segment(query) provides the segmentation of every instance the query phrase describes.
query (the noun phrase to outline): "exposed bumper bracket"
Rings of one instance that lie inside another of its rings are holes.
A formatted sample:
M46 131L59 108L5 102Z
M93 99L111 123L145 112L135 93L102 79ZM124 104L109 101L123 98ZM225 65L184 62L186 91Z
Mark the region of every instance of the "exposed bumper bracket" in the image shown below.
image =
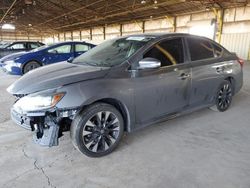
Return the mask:
M41 138L38 138L37 132L38 134L38 130L39 129L35 128L35 132L36 132L33 136L33 138L34 142L40 145L45 146L51 147L53 146L57 146L58 144L58 138L59 126L53 122L51 122L48 129L43 129L43 134Z

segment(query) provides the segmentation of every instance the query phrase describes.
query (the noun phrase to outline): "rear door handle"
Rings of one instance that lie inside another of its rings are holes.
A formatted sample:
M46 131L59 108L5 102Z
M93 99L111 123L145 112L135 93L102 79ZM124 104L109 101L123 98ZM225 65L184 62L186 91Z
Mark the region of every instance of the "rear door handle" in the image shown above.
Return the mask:
M178 79L184 80L190 77L190 74L186 73L181 73L178 77Z

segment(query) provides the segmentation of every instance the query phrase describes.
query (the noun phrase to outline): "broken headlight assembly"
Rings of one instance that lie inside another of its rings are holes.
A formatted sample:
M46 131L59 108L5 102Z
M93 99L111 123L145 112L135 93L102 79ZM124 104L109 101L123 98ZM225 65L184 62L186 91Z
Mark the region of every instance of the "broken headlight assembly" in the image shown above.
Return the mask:
M34 94L28 95L19 99L14 105L14 109L23 114L23 113L35 111L39 111L52 108L62 99L65 94L65 93L43 93L36 93L38 94Z

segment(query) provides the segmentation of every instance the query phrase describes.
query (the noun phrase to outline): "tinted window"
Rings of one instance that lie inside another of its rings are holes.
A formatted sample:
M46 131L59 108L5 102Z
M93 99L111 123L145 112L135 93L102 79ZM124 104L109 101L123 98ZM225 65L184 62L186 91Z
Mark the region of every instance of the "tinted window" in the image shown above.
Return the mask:
M89 50L90 49L88 45L80 44L76 44L75 47L75 52L84 52Z
M214 49L214 56L216 57L220 57L222 54L222 48L221 48L218 46L214 44L212 44Z
M199 60L206 59L214 57L213 50L213 49L209 42L205 40L201 39L189 38L187 38L189 49L192 62L193 61Z
M71 51L71 45L63 45L61 46L49 49L48 52L51 53L57 53L61 54L66 53L70 53Z
M8 49L26 49L25 44L23 43L16 43L8 47Z
M40 44L38 43L29 43L31 49L34 49L40 47Z
M146 53L145 52L144 58L149 57L151 57L157 59L161 61L161 66L166 66L183 63L184 59L183 54L183 49L182 40L181 38L177 38L177 39L168 40L155 45L153 48Z

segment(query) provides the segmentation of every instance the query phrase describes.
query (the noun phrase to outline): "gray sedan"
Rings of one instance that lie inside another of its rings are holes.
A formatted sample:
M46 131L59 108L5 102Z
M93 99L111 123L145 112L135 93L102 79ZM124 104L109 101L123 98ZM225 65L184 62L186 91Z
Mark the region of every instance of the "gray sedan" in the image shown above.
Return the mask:
M92 157L97 157L105 155L113 151L121 139L124 132L132 132L148 125L182 115L206 107L213 107L220 111L224 111L228 109L231 103L233 95L241 89L243 81L242 69L243 63L238 57L210 39L186 34L178 34L151 34L127 36L106 41L70 62L61 63L47 66L30 72L11 85L7 90L17 98L11 112L12 119L19 125L34 132L35 142L41 145L48 146L58 145L58 138L66 131L70 130L73 144L80 152Z

